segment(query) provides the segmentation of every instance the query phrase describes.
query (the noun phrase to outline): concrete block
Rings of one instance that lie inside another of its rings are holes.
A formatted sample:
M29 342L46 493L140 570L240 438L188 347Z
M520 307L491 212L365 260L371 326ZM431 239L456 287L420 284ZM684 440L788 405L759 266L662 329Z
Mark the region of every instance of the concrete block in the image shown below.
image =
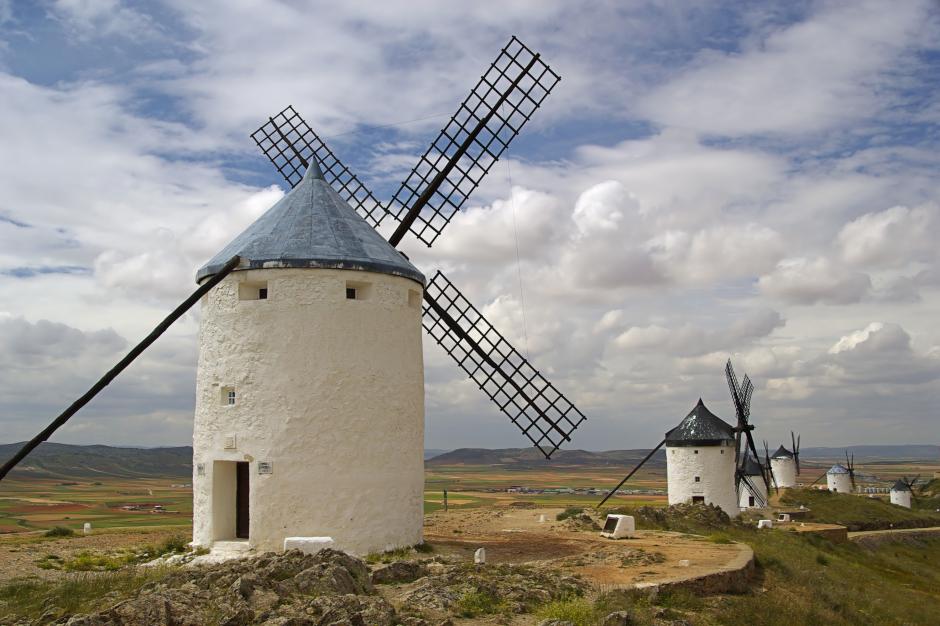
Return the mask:
M91 534L92 530L92 524L88 522L85 522L83 526L83 535L87 535Z
M331 548L335 545L332 537L285 537L283 548L285 550L298 549L307 554L314 554L325 548Z
M474 564L485 564L486 556L485 548L481 547L475 551L474 556Z
M758 523L758 529L762 529L766 528L768 529L773 528L773 521L768 519L761 519Z

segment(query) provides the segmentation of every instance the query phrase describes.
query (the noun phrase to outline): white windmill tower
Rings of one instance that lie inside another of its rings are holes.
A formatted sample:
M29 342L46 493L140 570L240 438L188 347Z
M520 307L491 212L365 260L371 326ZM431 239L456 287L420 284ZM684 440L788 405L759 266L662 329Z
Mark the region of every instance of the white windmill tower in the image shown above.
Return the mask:
M670 505L681 503L700 503L717 505L732 517L739 513L738 502L735 486L735 428L717 417L700 400L680 424L666 434L665 440L666 452L668 501Z
M919 477L919 476L910 481L905 477L896 481L889 490L890 503L907 508L912 508L913 488Z
M226 549L280 550L287 537L329 537L342 549L358 554L421 542L423 517L423 370L420 327L424 328L548 458L585 417L522 357L439 271L429 281L395 248L408 232L430 246L559 79L538 56L513 37L389 202L382 206L290 107L273 117L252 136L294 189L198 272L198 280L208 279L231 257L241 263L203 301L194 446L194 544ZM387 216L398 222L387 242L376 229Z
M787 449L782 444L770 458L770 467L774 481L778 488L791 488L796 486L797 482L797 477L800 473L799 456L800 438L791 432L791 439L792 451Z
M826 473L827 487L829 491L840 493L852 493L855 489L854 453L851 458L846 451L846 465L838 463L831 467Z
M194 543L207 547L221 541L250 538L251 549L281 550L285 537L327 535L345 549L358 552L419 543L422 539L424 399L420 306L425 277L374 230L326 183L318 166L312 163L303 179L295 188L197 272L197 280L209 279L230 257L238 255L242 264L202 300L194 430Z

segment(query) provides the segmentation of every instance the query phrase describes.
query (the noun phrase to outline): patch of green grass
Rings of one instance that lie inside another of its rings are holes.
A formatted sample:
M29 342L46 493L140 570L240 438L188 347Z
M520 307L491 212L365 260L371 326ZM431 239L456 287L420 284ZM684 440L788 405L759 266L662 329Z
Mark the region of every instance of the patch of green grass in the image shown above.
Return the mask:
M940 515L932 511L905 508L894 505L879 499L814 489L788 489L781 496L780 502L789 506L805 505L810 511L808 519L816 522L846 525L850 531L871 530L894 528L914 528L940 525Z
M577 516L583 513L584 509L583 507L568 507L563 511L556 515L556 521L562 521L569 518Z
M70 528L62 526L56 526L43 533L47 537L70 537L74 535L75 531Z
M109 606L136 593L143 585L160 579L167 573L161 568L145 568L141 570L127 570L94 574L80 574L61 581L19 580L0 586L0 623L12 623L24 620L36 621L41 615L54 608L53 612L58 616L89 612Z
M589 626L597 623L597 612L593 603L582 597L573 597L575 598L559 599L545 604L536 611L536 617L541 620L557 620L570 622L576 626Z
M706 538L711 542L718 544L728 544L735 543L731 536L726 533L722 532L710 533Z
M506 612L507 608L506 603L491 592L487 590L478 590L466 593L459 598L456 604L456 611L459 616L464 617L474 617L502 613Z

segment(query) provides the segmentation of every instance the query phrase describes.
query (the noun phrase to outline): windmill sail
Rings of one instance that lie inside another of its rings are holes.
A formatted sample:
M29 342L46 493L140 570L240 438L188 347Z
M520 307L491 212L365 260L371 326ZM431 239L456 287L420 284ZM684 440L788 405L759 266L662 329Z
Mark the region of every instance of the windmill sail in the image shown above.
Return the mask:
M251 137L292 188L299 183L313 156L319 165L328 184L368 222L377 228L388 214L386 208L375 198L371 192L335 155L292 106L288 106L255 131Z
M548 381L502 336L439 270L429 282L425 291L424 328L431 336L478 385L499 408L547 458L565 441L570 440L570 435L586 417Z
M394 196L389 210L402 222L389 241L395 246L408 230L430 247L455 214L559 81L560 77L535 53L513 36L418 162Z

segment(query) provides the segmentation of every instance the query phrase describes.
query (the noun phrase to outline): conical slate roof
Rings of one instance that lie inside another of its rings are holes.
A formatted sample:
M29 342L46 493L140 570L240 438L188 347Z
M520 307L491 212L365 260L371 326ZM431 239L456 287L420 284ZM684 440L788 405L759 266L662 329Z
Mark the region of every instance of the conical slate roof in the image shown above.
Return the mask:
M673 446L718 445L725 441L735 441L735 435L733 427L709 411L700 398L695 406L678 426L666 433L665 440L667 445Z
M892 486L890 490L893 491L911 491L910 486L901 480L897 480Z
M827 474L849 474L849 470L841 464L836 464L831 468L827 472Z
M793 453L788 450L782 445L776 451L770 458L792 458L794 457Z
M425 285L425 276L394 248L330 187L317 164L312 161L302 180L287 194L196 272L198 282L218 272L227 261L237 254L243 260L237 269L285 268L326 268L370 271L402 276Z
M760 464L749 454L746 454L743 466L744 474L747 476L762 476L762 469Z

